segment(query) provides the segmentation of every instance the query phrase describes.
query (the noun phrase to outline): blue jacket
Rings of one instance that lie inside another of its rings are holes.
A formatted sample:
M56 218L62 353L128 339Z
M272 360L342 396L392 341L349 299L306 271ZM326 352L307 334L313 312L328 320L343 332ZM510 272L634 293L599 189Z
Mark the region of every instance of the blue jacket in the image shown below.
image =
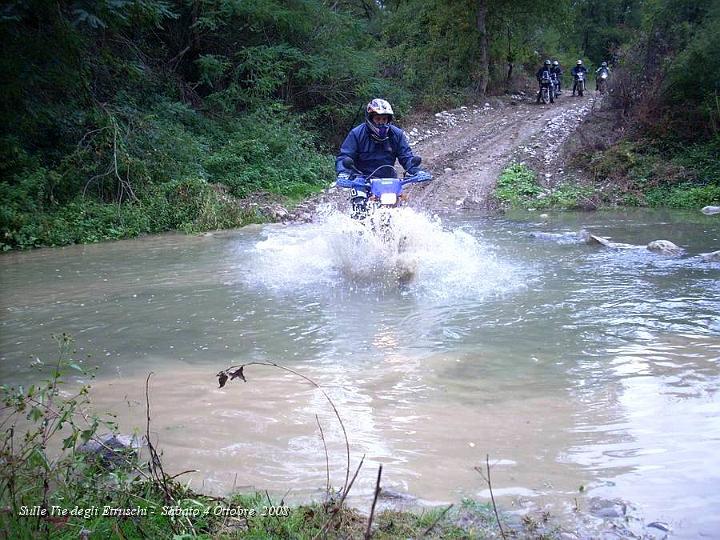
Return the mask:
M340 147L340 152L336 160L336 173L346 172L351 175L358 174L353 171L346 169L341 162L346 156L353 159L356 168L367 177L381 165L395 165L396 158L407 171L413 154L404 132L399 128L391 124L388 141L382 142L377 142L371 138L369 129L364 122L352 129ZM390 169L382 169L378 174L387 175Z

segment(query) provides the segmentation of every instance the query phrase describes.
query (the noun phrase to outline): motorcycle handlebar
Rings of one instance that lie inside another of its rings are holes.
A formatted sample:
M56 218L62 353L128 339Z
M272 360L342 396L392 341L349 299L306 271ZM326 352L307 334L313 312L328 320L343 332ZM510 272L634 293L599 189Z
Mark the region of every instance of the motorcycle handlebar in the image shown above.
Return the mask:
M344 188L366 188L368 185L364 177L354 177L356 178L340 179L336 179L336 186Z
M409 183L419 183L429 181L433 179L432 175L426 171L421 171L413 175L406 177L401 181L401 185L405 185Z
M355 178L341 179L336 180L336 186L344 188L358 188L363 189L368 187L371 179L357 175ZM411 183L419 183L429 181L433 179L432 175L425 171L420 171L414 175L408 176L401 180L401 185L405 185Z

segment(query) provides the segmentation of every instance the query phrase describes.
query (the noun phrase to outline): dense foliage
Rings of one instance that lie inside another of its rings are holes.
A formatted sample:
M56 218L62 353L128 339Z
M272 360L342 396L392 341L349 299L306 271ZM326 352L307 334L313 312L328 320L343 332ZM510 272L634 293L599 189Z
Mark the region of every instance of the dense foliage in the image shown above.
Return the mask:
M591 67L606 59L618 65L617 102L668 152L685 149L687 141L712 140L719 128L720 8L714 0L506 1L496 0L252 0L59 0L11 0L0 7L0 89L0 156L0 245L2 249L93 241L172 229L195 230L236 225L254 217L239 210L233 199L264 190L296 200L326 183L332 176L331 156L345 132L362 118L362 105L376 95L391 100L401 117L413 107L433 108L466 102L488 92L501 92L523 86L544 57L558 58L566 67L582 56Z

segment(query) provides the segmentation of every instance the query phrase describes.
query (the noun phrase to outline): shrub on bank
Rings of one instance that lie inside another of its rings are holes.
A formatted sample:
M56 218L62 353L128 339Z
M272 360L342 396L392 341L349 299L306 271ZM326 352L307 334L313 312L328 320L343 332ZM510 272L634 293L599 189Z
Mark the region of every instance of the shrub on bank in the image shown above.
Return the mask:
M561 183L547 188L542 186L538 181L536 173L525 164L514 163L503 170L496 185L495 196L502 206L513 208L533 208L538 209L559 208L563 209L582 208L595 205L590 200L593 191L589 186L566 183Z

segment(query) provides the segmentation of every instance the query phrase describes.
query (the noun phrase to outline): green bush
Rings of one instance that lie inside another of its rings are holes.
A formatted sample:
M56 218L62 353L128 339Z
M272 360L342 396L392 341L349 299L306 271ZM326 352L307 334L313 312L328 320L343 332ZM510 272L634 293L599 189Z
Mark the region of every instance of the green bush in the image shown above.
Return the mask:
M538 209L557 208L567 209L576 208L594 207L595 203L591 199L594 193L593 187L586 185L578 185L566 183L560 183L550 188L544 188L537 181L537 174L525 164L513 163L504 170L498 180L495 192L495 196L502 205L517 208L534 208Z
M545 191L537 183L536 173L524 164L514 163L503 170L497 182L495 192L495 197L504 205L512 207L525 207L527 203Z
M649 206L697 209L709 205L720 205L720 185L713 185L699 186L692 184L681 184L681 185L665 188L657 188L649 191L646 195L646 201Z
M297 120L292 118L281 106L263 108L231 124L221 138L214 139L217 144L203 162L210 181L227 185L233 195L243 197L258 191L267 191L296 199L316 191L333 178L332 157L318 154L313 143L315 135L301 129Z

